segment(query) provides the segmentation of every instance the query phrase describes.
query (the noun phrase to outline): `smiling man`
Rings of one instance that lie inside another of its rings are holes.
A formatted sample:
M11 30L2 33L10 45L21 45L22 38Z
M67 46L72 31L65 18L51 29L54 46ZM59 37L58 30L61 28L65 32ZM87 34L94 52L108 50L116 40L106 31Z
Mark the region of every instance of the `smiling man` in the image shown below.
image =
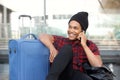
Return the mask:
M90 63L91 66L98 67L102 66L102 62L99 51L96 45L92 41L88 40L85 34L86 31L88 27L88 13L86 12L78 12L78 13L72 16L68 23L68 27L69 26L67 31L68 35L68 37L66 38L62 36L53 35L45 34L41 34L39 38L41 42L46 45L49 49L50 51L50 55L49 59L51 63L52 64L49 72L47 78L46 76L46 80L92 80L84 71L84 69L82 65L83 64L87 62Z

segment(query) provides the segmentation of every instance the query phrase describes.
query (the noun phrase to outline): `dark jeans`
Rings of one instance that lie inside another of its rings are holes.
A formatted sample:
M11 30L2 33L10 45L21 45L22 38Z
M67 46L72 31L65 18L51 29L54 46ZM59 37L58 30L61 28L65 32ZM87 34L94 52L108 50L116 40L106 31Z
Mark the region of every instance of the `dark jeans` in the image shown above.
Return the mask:
M91 78L84 73L82 73L79 71L73 70L72 65L72 59L73 55L72 48L70 45L66 45L62 47L58 54L55 58L51 66L50 70L46 79L47 80L93 80Z

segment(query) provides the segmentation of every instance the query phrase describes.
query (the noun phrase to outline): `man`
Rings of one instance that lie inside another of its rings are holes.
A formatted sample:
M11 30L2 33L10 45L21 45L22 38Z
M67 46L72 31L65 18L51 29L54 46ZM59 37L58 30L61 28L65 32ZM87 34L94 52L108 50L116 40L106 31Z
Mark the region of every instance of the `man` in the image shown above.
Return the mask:
M52 63L51 68L46 79L47 80L92 80L84 71L84 69L82 65L83 64L87 62L91 64L89 65L96 67L100 67L102 66L102 62L99 51L97 47L92 41L88 40L85 34L86 31L88 27L88 13L86 12L78 12L77 14L73 15L69 21L68 26L69 26L67 31L68 35L68 38L67 38L60 36L55 35L43 34L40 35L40 39L43 43L44 44L48 47L50 51L50 55L49 59L51 63Z

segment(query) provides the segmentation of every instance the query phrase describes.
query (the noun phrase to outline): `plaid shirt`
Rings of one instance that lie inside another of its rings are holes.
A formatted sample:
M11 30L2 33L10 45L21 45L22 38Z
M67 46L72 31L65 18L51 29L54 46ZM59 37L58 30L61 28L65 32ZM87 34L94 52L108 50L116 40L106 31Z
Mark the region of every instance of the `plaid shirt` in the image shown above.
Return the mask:
M71 44L72 45L73 57L73 62L72 60L73 65L73 69L77 70L81 70L79 71L83 72L83 68L81 64L88 61L84 50L80 43L80 41L76 40L70 40L67 38L60 36L53 35L54 39L54 44L55 48L59 51L63 46L67 44ZM95 55L99 55L99 51L97 47L92 41L88 40L87 39L87 44L88 46Z

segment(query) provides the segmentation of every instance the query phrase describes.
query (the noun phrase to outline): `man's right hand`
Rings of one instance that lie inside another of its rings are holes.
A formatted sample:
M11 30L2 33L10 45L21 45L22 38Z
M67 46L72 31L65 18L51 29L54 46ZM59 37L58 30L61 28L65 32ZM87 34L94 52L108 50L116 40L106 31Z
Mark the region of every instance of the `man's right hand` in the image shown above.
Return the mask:
M50 54L49 59L51 63L52 63L54 59L58 53L58 52L53 45L49 48L50 50Z
M45 43L45 46L49 48L50 52L50 54L49 58L50 62L53 62L54 59L58 53L58 52L55 48L53 44L54 43L54 39L52 35L46 34L42 34L39 36L40 42L41 40L44 45Z

